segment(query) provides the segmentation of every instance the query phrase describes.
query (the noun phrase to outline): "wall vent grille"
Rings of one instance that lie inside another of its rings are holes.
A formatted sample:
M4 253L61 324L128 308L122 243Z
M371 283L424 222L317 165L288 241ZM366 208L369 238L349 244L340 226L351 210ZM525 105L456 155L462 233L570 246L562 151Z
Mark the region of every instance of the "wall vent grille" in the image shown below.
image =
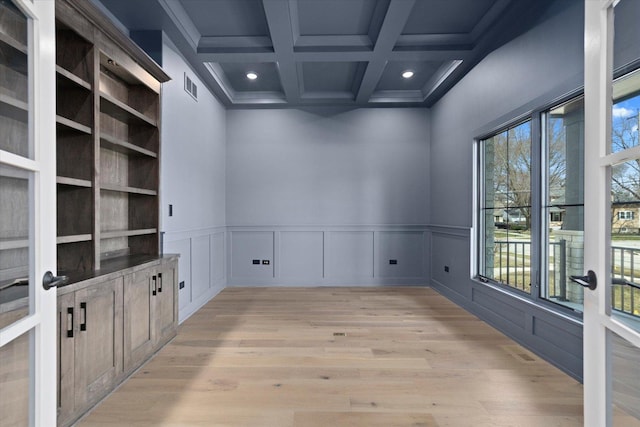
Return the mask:
M187 93L189 93L197 102L197 86L185 72L184 75L184 88Z

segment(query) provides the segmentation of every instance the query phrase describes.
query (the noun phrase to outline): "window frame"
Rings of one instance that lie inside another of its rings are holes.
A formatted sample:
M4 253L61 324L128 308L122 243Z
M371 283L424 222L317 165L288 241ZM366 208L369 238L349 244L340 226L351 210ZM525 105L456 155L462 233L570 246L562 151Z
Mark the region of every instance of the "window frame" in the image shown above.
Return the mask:
M634 212L629 210L622 210L618 211L618 220L634 220Z
M584 313L542 297L542 268L546 268L543 263L547 256L542 243L548 241L548 232L543 226L546 222L543 218L543 202L547 197L546 177L543 173L547 167L545 134L546 130L545 115L554 108L585 96L582 88L568 91L561 97L548 97L546 102L533 102L530 108L523 107L519 115L515 110L512 115L507 115L496 125L490 125L481 130L473 140L474 174L474 188L472 237L471 242L474 263L471 268L472 280L477 283L494 288L530 302L542 308L580 320ZM480 272L485 270L482 241L484 229L484 163L482 142L500 133L517 126L528 120L531 124L531 245L530 261L531 267L531 286L528 292L481 275Z

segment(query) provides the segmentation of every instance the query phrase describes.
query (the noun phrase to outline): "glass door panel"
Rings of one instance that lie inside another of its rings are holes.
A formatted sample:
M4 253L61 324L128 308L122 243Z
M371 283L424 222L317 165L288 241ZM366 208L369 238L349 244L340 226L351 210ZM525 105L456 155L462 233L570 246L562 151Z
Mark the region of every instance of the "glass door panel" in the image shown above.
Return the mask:
M6 165L0 165L0 231L0 329L30 314L29 304L30 288L30 274L33 255L33 248L30 243L33 237L32 211L31 207L33 172L24 171L18 168Z
M50 0L0 0L0 427L17 426L52 426L56 424L55 349L55 316L56 298L55 291L44 291L42 279L45 270L55 270L55 209L48 208L55 205L55 81L54 32L55 2Z
M584 399L585 422L586 427L633 426L640 424L640 386L640 323L636 314L637 256L636 239L640 232L637 220L640 204L640 148L637 137L640 82L636 73L628 74L614 82L613 77L615 44L614 33L624 38L624 31L618 32L614 26L625 21L616 20L615 15L628 16L630 6L640 13L639 2L626 0L585 0L585 172L585 225L585 269L589 269L588 289L584 295Z

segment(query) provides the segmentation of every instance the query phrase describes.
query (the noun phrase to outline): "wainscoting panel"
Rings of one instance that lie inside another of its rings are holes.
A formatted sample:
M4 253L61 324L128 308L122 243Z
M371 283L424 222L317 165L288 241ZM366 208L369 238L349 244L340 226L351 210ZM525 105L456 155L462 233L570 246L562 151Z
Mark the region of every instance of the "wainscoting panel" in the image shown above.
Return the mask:
M178 294L179 302L179 311L181 312L187 308L191 301L191 239L187 238L168 242L165 234L163 253L179 254L178 268L179 282L183 284L183 288L179 288Z
M441 230L435 230L431 236L431 270L432 278L441 283L446 283L454 291L471 299L471 289L468 285L468 281L470 274L470 255L469 241L467 236L459 234L458 230L453 230L450 234Z
M227 251L229 271L226 283L231 286L339 286L420 285L426 284L429 257L427 251L428 238L425 226L398 226L228 226L229 239ZM270 266L252 264L254 259L258 260L271 259ZM390 260L397 261L391 265Z
M274 231L233 231L230 233L231 239L231 255L230 259L231 265L231 275L235 278L259 278L266 279L274 277Z
M220 283L224 285L225 273L225 232L219 232L211 235L211 271L211 276L212 280L210 284L211 288Z
M424 277L424 265L426 260L423 256L425 252L424 247L424 233L417 231L403 232L405 231L382 231L375 233L375 276L392 278L413 277L419 278Z
M373 266L374 242L374 233L370 231L341 231L337 232L328 232L326 242L325 250L326 268L325 273L328 278L351 278L355 279L366 278L373 278L374 274Z
M324 233L319 231L283 231L279 233L280 248L279 255L279 277L287 279L300 279L305 280L310 279L316 281L322 279L324 275Z
M210 260L210 235L204 235L192 238L191 245L191 259L192 281L192 287L191 298L193 302L201 298L209 290L211 281Z
M226 227L218 227L209 229L164 233L163 244L163 253L175 253L180 255L179 262L179 280L184 286L178 291L179 305L179 321L182 322L223 289L226 285L226 249L225 245Z

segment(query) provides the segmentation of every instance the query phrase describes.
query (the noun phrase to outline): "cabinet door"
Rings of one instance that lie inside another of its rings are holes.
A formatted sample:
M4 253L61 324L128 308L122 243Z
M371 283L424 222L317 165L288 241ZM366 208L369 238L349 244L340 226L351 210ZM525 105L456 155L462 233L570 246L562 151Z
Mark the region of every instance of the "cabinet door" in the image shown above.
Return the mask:
M177 262L172 262L163 266L158 274L158 291L155 302L156 308L156 320L157 332L156 343L159 347L164 344L175 335L177 326Z
M71 293L58 297L57 308L57 336L58 384L57 396L58 410L58 424L61 425L73 415L75 408L74 383L75 379L74 370L75 362L74 358L75 336L77 333L77 311L75 305L75 293Z
M154 269L147 269L125 276L124 281L124 369L128 372L138 367L153 351L155 336L154 307L158 286L158 280Z
M84 407L94 403L110 391L117 381L123 370L122 346L123 318L122 312L123 296L123 279L119 278L76 291L75 305L77 312L77 333L75 337L75 360L76 364L75 379L75 401L76 407Z

